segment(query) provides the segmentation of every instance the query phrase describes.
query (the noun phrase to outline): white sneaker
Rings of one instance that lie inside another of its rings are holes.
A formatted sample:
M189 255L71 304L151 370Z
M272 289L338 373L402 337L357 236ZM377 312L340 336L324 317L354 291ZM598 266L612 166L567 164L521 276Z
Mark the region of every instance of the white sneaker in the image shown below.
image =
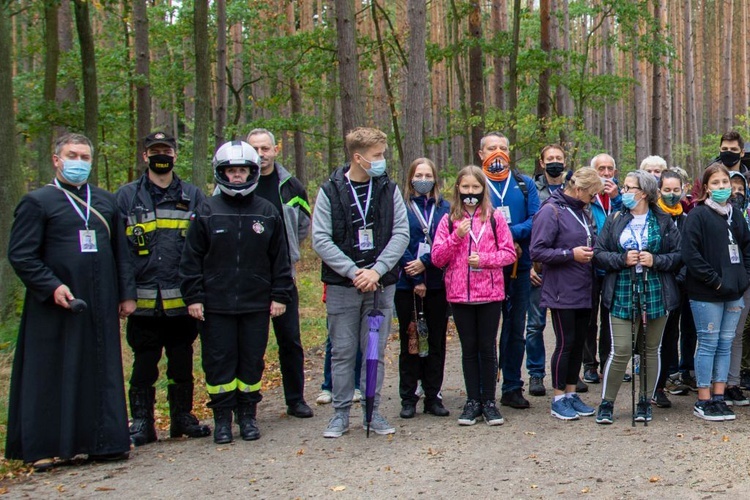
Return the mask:
M417 397L421 397L424 395L424 391L421 382L421 380L418 380L418 384L416 390L415 389L415 394Z
M316 404L320 405L325 404L330 404L332 401L332 392L327 390L322 390L320 394L318 396L316 400Z
M361 389L355 389L354 392L352 400L354 402L360 402L362 399L362 394L360 390Z

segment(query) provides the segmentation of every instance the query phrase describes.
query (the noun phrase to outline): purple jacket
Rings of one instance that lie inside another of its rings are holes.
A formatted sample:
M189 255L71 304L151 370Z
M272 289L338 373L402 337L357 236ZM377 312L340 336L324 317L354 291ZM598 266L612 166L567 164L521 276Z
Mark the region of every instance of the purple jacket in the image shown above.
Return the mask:
M556 190L533 218L530 252L531 260L543 263L543 277L540 306L555 309L579 309L592 307L593 266L590 262L584 264L576 262L573 257L573 248L587 245L587 233L582 223L588 224L591 237L589 246L593 248L597 231L591 224L590 217L584 211L585 204L581 201L564 194L562 190Z

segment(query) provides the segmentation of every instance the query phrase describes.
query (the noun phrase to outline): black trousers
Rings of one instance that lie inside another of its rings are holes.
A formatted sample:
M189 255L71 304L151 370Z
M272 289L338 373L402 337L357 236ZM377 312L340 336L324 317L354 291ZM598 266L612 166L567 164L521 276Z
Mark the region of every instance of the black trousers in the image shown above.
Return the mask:
M211 400L208 405L211 409L220 408L234 408L239 403L256 403L262 400L260 392L261 380L264 367L264 357L267 344L270 311L230 315L226 314L206 313L204 325L201 334L203 367L206 377L206 387Z
M583 348L589 324L591 309L550 309L556 341L555 349L552 355L551 366L552 382L554 389L564 391L567 385L576 385L581 367L583 352Z
M131 387L147 388L155 384L159 376L158 365L164 349L167 357L167 377L170 383L193 383L193 344L198 335L197 321L189 316L177 316L173 317L163 316L154 317L133 315L128 318L126 330L126 339L134 354L133 368L130 380Z
M609 311L602 303L601 298L604 276L596 275L593 284L593 294L591 315L590 322L587 332L583 350L583 365L586 370L597 370L600 365L603 367L610 354L612 343L609 315ZM597 345L598 349L599 360L597 360Z
M295 285L291 293L292 300L286 307L286 312L282 315L272 319L273 328L277 343L279 359L286 404L293 405L304 399L304 352L302 347L299 317L299 300L298 291Z
M467 399L486 401L495 400L498 368L497 353L497 335L502 305L500 301L483 304L452 304L453 316L460 339L462 350L462 363L467 395Z
M446 351L447 311L446 291L442 290L428 290L424 299L420 299L410 290L397 290L394 299L396 311L399 323L400 345L399 364L399 391L402 403L409 403L416 404L419 398L415 393L418 381L421 380L425 395L425 405L438 399L443 380ZM407 330L412 317L415 299L418 312L423 309L429 332L428 339L429 350L427 357L421 357L417 354L408 354L408 337Z
M660 353L661 364L661 368L655 389L664 389L668 375L678 371L679 363L679 353L678 348L680 328L681 307L679 307L669 313L663 334Z

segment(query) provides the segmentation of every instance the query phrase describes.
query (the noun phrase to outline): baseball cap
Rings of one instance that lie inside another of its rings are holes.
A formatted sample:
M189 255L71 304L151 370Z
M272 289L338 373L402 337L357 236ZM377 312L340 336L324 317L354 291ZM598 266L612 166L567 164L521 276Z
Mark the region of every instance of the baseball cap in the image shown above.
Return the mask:
M175 138L168 134L164 132L158 131L159 132L154 132L145 137L144 142L144 149L147 149L155 145L159 144L163 144L168 146L176 150L177 148L177 144Z

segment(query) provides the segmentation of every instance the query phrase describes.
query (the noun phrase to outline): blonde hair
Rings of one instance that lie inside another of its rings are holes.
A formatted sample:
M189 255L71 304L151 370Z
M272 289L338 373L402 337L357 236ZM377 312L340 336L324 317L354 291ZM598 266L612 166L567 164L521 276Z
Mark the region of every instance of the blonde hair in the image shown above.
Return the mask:
M472 176L479 182L483 189L483 196L481 204L477 207L480 212L480 218L483 222L493 215L493 209L487 187L487 180L481 168L474 165L469 165L462 168L458 173L453 192L453 197L450 215L451 220L456 221L463 219L465 210L460 196L459 186L463 177Z
M422 164L426 164L431 169L435 182L434 186L430 192L430 197L437 199L439 198L439 180L437 170L435 164L430 159L422 157L424 158L417 158L411 163L407 173L406 184L404 187L404 198L408 203L412 196L418 196L414 189L411 182L415 174L417 167Z
M639 170L644 170L648 166L652 166L659 167L661 171L667 170L668 166L666 160L660 156L652 155L647 157L643 159L640 165Z
M576 188L592 193L597 193L602 191L604 187L603 183L600 178L597 171L591 167L582 167L576 170L566 185L566 190L572 190Z
M357 127L346 134L345 140L346 148L350 155L361 152L375 145L384 144L382 145L387 145L387 137L385 133L375 128L363 127Z

